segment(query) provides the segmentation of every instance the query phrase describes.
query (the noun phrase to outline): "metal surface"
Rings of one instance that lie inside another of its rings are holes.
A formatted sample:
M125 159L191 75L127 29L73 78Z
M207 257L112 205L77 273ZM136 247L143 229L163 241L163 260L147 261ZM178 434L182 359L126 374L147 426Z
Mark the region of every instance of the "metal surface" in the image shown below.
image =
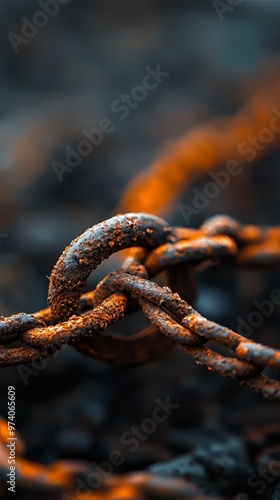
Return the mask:
M280 228L259 228L252 226L244 226L229 217L217 216L206 221L198 231L182 228L172 228L163 220L150 214L134 214L118 215L87 230L67 247L54 267L50 278L49 295L50 308L31 315L22 313L6 318L1 316L0 331L2 342L0 353L0 366L18 365L53 356L64 344L70 344L86 354L120 366L133 365L158 358L177 343L199 363L225 377L234 378L241 384L269 398L280 399L280 381L269 378L261 372L266 368L280 369L280 351L255 342L202 317L189 303L193 300L195 289L194 271L200 264L207 265L212 263L246 267L262 267L276 265L280 262ZM110 274L100 282L94 291L80 295L90 273L105 259L115 252L133 247L121 268ZM141 308L153 327L129 336L113 334L106 329L137 309ZM229 355L222 355L206 346L209 341L225 346L229 351ZM160 286L151 280L162 271L166 272L168 286ZM10 345L16 339L20 342L16 347Z

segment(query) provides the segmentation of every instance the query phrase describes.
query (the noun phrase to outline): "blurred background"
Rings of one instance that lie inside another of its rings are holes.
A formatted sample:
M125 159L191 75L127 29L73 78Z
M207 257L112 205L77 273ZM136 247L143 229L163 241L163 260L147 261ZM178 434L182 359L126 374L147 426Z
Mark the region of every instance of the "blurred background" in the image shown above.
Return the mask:
M214 118L233 116L260 88L270 94L269 82L278 74L280 2L267 0L245 0L233 6L230 1L91 1L45 2L0 0L1 32L0 161L0 314L6 316L21 311L32 312L47 306L48 276L65 246L88 227L113 215L128 181L151 164L166 145ZM17 387L16 426L26 445L25 458L47 467L55 461L73 461L64 468L76 478L79 460L85 464L106 460L113 449L121 449L120 440L122 433L152 413L155 399L169 397L181 407L133 454L122 448L126 462L115 470L116 474L145 470L157 462L167 462L184 455L185 472L169 473L197 486L193 494L224 498L273 498L280 476L267 483L263 493L248 483L248 477L273 460L280 460L279 405L251 393L233 381L225 380L188 360L178 346L163 359L149 365L127 369L115 369L66 347L43 369L33 369L25 379L18 367L2 369L0 410L5 419L7 410L6 389L8 384ZM280 141L276 138L276 145L244 167L243 173L192 219L190 226L198 227L204 219L217 213L226 213L250 224L279 225ZM211 319L235 328L238 315L246 318L254 308L252 300L264 300L279 284L279 272L234 271L222 268L208 271L199 277L198 310ZM77 166L66 164L66 157L85 137L83 130L98 129L105 118L110 121L112 131L104 134L90 154L85 154ZM67 489L63 481L54 487L49 478L42 485L25 482L23 472L16 491L20 498L51 498L58 499ZM167 76L141 100L116 112L124 95L131 95L134 88L142 85L148 67L155 71L158 65ZM191 204L194 187L201 190L210 177L205 173L188 183L171 210L163 214L174 225L185 225L179 203ZM254 338L279 348L277 333L280 311L276 309L265 325L258 329ZM121 264L117 256L93 272L86 289L92 289L105 274ZM7 493L5 485L1 490L3 499ZM280 106L276 93L274 107ZM77 498L72 485L72 498Z

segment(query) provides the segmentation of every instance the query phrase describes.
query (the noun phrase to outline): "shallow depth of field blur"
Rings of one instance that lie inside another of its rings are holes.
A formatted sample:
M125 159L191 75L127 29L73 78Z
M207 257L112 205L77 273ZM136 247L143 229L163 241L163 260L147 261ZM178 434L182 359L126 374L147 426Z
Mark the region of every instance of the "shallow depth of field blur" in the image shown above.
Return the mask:
M59 12L26 43L20 44L16 54L7 35L12 32L21 35L24 17L30 20L40 8L37 1L0 1L1 30L0 163L0 315L8 316L19 311L31 312L47 307L48 276L65 246L87 228L113 215L128 181L150 164L169 141L178 138L193 128L216 117L232 115L252 96L263 73L277 70L280 42L280 2L267 0L244 1L224 14L224 21L219 18L212 1L71 1L59 7ZM6 389L8 384L16 386L16 426L26 445L25 457L46 466L57 460L80 460L101 463L118 445L122 433L151 415L157 396L164 400L168 396L181 406L157 432L141 444L137 452L131 453L124 449L125 463L114 472L140 471L158 462L168 461L203 446L203 439L229 450L229 456L225 450L219 463L220 470L213 484L208 476L201 491L207 496L231 498L244 491L253 498L272 498L276 482L269 484L261 495L248 487L248 477L259 465L250 461L252 450L259 445L259 460L265 462L265 444L249 438L251 430L268 423L276 426L280 416L279 406L197 365L177 347L164 358L148 365L126 369L117 369L82 355L71 348L64 348L45 368L24 380L16 367L2 369L0 410L5 419L7 410ZM190 226L197 227L209 216L219 213L231 215L245 223L279 226L280 146L269 153L244 167L242 174L231 181L230 185L190 220ZM246 319L254 308L252 301L265 299L279 284L280 270L264 272L214 269L200 274L196 308L207 317L235 329L238 315ZM110 118L114 127L82 162L59 179L53 167L54 161L64 164L68 146L74 149L84 137L82 131L97 128L103 118ZM149 67L154 69L158 66L169 75L122 119L114 110L113 103L142 83ZM194 188L202 190L209 177L207 173L189 185L170 211L162 215L175 226L186 224L177 205L191 203ZM280 308L255 332L254 339L277 347L275 332L279 332ZM115 256L91 274L86 290L92 289L102 277L121 264ZM224 459L242 462L233 489L227 475L223 475ZM276 447L274 459L280 461L280 426L269 445ZM36 489L31 488L21 498L36 498ZM132 318L129 328L137 332ZM60 498L49 493L45 498ZM197 477L189 479L198 484ZM280 99L274 104L280 108Z

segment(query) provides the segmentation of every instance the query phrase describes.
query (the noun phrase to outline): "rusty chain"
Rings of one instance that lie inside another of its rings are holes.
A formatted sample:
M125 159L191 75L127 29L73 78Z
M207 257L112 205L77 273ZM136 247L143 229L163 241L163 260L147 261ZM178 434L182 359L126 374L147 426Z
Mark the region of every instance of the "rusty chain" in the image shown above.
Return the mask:
M241 384L269 398L280 399L280 381L272 379L263 374L264 368L280 369L280 351L260 344L201 316L190 304L195 297L195 271L199 264L227 264L243 267L264 267L280 264L280 227L268 228L245 226L227 216L216 216L207 220L198 230L185 228L172 228L163 219L145 213L118 215L87 230L67 247L58 260L51 273L48 300L51 307L33 314L20 313L9 317L0 317L0 366L7 366L24 364L51 357L67 343L84 353L119 366L133 365L158 358L177 343L197 362L225 377L235 378ZM104 260L114 253L129 248L121 269L111 273L101 281L93 291L80 295L91 272ZM136 334L128 336L111 333L109 327L140 307L150 322L150 327ZM222 355L207 346L209 341L222 345L229 351L229 355ZM167 286L161 286L151 279L164 272Z

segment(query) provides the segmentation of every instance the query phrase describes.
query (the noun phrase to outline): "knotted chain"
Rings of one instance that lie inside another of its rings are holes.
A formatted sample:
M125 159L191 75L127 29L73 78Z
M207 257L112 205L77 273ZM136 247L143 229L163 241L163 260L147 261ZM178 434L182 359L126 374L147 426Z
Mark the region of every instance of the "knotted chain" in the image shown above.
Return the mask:
M265 368L280 369L280 351L258 343L203 317L191 306L195 293L195 272L198 265L221 264L243 267L262 267L280 264L280 227L264 228L242 225L230 217L218 216L209 219L198 229L172 228L163 219L144 213L130 213L123 215L118 215L87 230L67 247L58 260L51 273L48 298L50 307L33 314L20 313L9 317L0 317L0 365L5 366L24 364L51 357L67 343L84 353L119 366L133 365L158 358L177 343L198 363L223 376L234 378L244 385L266 397L280 399L280 381L269 378L262 373ZM80 295L91 272L104 260L114 253L129 248L121 269L111 273L102 280L93 291ZM152 326L136 334L126 336L113 333L108 328L140 307ZM210 340L228 349L228 355L220 354L206 345ZM153 281L154 276L163 275L167 286L161 286Z

